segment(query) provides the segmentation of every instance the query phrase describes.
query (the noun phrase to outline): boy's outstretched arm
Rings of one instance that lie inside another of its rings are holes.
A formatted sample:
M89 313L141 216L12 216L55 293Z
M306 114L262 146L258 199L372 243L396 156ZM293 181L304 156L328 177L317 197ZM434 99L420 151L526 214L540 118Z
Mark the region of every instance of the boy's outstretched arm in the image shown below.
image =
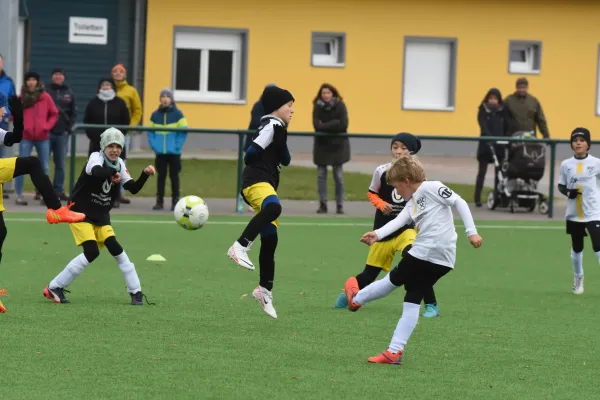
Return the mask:
M17 96L11 96L8 101L8 106L11 112L13 119L13 132L6 132L2 140L5 146L11 146L16 143L19 143L22 139L23 131L24 127L23 114L23 107L21 102Z
M476 248L481 247L482 240L478 233L471 213L468 205L466 201L460 197L455 201L454 206L459 214L465 226L466 233L472 245Z
M138 180L129 179L123 184L123 188L127 190L132 194L136 194L142 189L150 175L154 175L155 171L154 166L150 165L143 170Z

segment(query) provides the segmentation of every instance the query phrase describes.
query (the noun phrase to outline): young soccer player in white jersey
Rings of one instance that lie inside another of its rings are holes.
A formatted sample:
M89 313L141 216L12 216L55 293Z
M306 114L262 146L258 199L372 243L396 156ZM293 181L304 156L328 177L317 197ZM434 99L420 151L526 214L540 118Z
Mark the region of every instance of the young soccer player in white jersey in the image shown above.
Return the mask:
M571 146L574 152L574 156L563 161L560 168L558 187L559 191L568 197L566 213L566 231L571 237L572 244L571 257L574 273L573 293L578 295L584 293L584 281L583 260L584 238L589 233L594 251L600 261L600 159L588 154L591 144L591 138L589 130L585 128L576 128L571 134Z
M404 254L409 250L417 235L413 224L410 223L370 246L364 270L356 276L360 290L376 280L381 271L389 272L396 253ZM369 189L368 197L376 209L373 230L379 229L394 219L404 208L407 201L400 196L393 186L387 183L387 171L392 162L376 167ZM409 133L403 132L393 136L391 143L391 150L393 159L406 155L413 155L418 153L421 148L421 141L415 136ZM430 318L439 316L439 310L433 287L424 295L425 308L424 317ZM341 293L338 297L335 304L335 308L346 308L348 305L345 293Z
M76 183L71 196L75 203L74 209L85 213L85 220L70 225L76 245L83 247L83 252L69 262L65 268L43 289L43 295L54 302L63 304L71 302L64 296L65 290L83 271L91 263L99 256L101 248L106 247L117 263L124 277L127 289L131 297L131 305L143 305L144 296L135 266L117 240L110 222L110 211L119 197L121 186L133 194L138 193L143 187L149 176L155 174L155 168L151 165L145 167L137 181L133 179L120 156L125 143L125 137L117 128L109 128L100 135L100 151L91 154Z
M387 350L377 356L369 358L369 362L387 364L401 364L404 348L418 321L420 305L426 292L432 288L438 280L454 268L456 256L456 243L457 237L451 207L455 207L464 223L469 240L476 249L481 246L482 240L477 231L467 202L439 181L426 181L423 167L413 156L402 156L393 162L387 173L387 180L407 202L406 206L396 218L381 228L363 235L360 241L370 246L413 220L417 231L417 236L411 248L396 267L385 277L360 290L356 278L352 277L347 280L345 290L348 300L348 308L353 312L369 302L386 296L404 284L406 291L402 315Z

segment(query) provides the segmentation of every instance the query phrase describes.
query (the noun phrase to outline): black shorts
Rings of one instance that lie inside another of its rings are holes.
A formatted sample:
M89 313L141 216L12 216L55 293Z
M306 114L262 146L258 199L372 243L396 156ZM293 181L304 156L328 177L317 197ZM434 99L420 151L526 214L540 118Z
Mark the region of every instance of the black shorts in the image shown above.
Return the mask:
M399 286L404 285L407 292L407 297L410 292L415 291L423 292L427 289L433 287L438 280L452 270L452 268L416 258L408 252L401 260L397 266L390 272L390 280L394 285ZM421 300L413 299L419 304Z
M600 221L579 222L567 220L566 223L566 233L572 236L572 240L581 240L589 234L591 238L593 248L595 252L600 251Z

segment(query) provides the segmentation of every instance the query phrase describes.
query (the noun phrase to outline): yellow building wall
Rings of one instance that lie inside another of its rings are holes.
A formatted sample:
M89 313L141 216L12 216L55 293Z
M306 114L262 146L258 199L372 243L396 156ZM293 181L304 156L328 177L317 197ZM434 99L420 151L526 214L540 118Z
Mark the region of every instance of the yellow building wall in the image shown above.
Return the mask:
M272 81L292 92L296 99L295 112L290 131L312 131L312 101L321 83L329 81L339 89L348 107L351 133L391 133L407 131L422 135L478 136L479 132L476 116L478 106L489 88L498 87L505 96L514 91L515 80L521 75L508 74L508 40L533 40L542 42L541 75L528 75L530 92L540 100L546 114L551 137L566 138L574 127L583 126L597 132L596 102L598 51L600 40L600 2L571 1L569 6L558 1L506 1L500 2L444 0L440 1L358 0L306 0L289 2L262 0L148 0L144 98L144 119L146 124L157 105L160 89L172 85L173 29L174 25L249 29L248 97L245 105L178 103L192 127L204 128L245 129L249 123L251 107L260 95L265 84ZM455 112L407 111L401 109L404 36L458 37L457 81ZM311 35L313 31L346 32L346 68L317 68L310 65Z

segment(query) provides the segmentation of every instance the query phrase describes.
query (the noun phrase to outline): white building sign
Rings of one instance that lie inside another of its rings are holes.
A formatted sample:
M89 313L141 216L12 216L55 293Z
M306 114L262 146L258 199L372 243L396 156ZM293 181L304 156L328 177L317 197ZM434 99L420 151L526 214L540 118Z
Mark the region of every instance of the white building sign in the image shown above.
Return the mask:
M70 17L69 20L69 43L104 45L107 45L108 24L108 20L104 18L71 17Z

